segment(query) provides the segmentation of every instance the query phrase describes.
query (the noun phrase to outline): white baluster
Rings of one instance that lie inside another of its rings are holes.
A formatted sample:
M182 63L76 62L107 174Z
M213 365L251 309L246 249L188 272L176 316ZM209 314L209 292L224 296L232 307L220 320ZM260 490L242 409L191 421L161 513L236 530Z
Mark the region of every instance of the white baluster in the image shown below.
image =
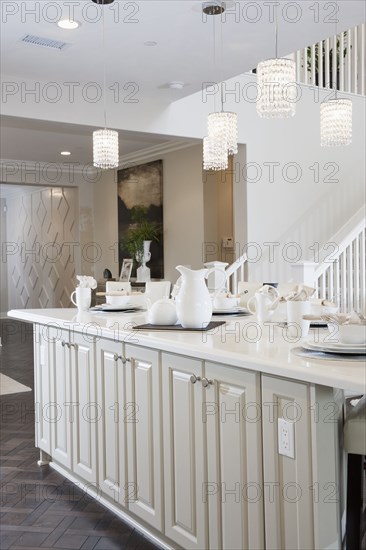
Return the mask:
M329 39L328 37L325 41L325 81L324 86L329 88L331 87L330 82L330 52Z
M344 91L344 79L345 59L343 55L343 54L345 46L344 43L344 34L345 33L341 32L340 37L340 50L339 71L339 81L340 79L339 85L339 89L340 91Z
M338 58L337 51L337 36L333 36L332 43L333 43L332 48L332 57L331 61L332 65L332 87L333 89L337 89L337 56Z
M323 77L323 41L318 42L318 84L320 87L324 87L325 85Z
M347 67L347 86L345 91L349 92L353 91L351 89L351 63L352 53L351 55L352 49L352 40L351 31L350 28L347 32L347 41L348 43L346 61L347 59L346 69Z
M365 36L365 24L359 25L360 44L359 67L359 75L360 91L361 95L365 95L366 88L366 84L365 79L366 79L365 68L366 63L365 52L366 45Z
M358 54L358 50L357 27L354 27L353 32L353 47L352 51L353 61L353 68L352 66L353 74L353 92L357 94L358 92L358 73L357 68Z
M316 50L315 45L314 43L311 47L311 82L314 87L316 84L315 73L316 75Z

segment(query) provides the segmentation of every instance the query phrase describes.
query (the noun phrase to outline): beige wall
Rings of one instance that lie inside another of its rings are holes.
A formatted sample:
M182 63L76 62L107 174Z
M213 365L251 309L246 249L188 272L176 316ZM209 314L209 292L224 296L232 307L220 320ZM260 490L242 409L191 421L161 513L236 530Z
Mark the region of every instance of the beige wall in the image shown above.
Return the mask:
M175 267L180 264L191 265L193 269L201 267L203 262L202 249L204 238L203 207L202 156L202 144L158 155L138 162L142 163L163 159L164 231L164 254L165 278L172 281L177 280L178 274ZM118 236L117 185L114 172L109 172L104 175L102 180L94 185L94 219L93 232L95 240L101 247L103 251L103 257L93 267L94 275L99 280L103 279L103 270L107 267L111 270L114 277L118 277L118 258L116 241Z

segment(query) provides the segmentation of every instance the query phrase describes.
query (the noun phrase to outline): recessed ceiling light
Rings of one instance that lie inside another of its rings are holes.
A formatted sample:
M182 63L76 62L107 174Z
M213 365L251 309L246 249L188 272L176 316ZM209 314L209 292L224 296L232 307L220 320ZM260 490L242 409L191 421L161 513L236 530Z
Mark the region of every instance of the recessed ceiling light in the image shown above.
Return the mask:
M146 46L148 46L152 47L157 45L157 42L155 41L148 41L144 42L145 47Z
M77 29L80 25L80 23L74 20L66 19L61 19L57 24L60 28L68 30L72 30Z
M180 81L173 81L168 83L169 88L174 89L182 89L184 86L184 82Z
M70 156L71 154L71 152L67 151L63 151L62 150L61 155L66 156Z

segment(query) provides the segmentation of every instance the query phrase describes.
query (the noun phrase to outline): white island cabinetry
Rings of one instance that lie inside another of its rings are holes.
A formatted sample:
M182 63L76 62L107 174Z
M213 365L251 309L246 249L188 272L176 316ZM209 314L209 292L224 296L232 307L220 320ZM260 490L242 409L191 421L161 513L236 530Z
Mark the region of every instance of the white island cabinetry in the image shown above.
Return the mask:
M336 547L340 539L340 505L313 498L314 488L340 484L337 469L337 413L330 424L326 422L327 406L334 400L332 388L262 372L251 359L239 366L220 360L211 360L197 349L188 354L183 344L181 353L176 353L168 340L159 339L159 346L147 346L143 337L137 343L129 343L130 336L116 340L110 335L88 337L80 331L71 331L38 323L35 327L35 395L37 406L36 444L41 450L41 464L47 460L67 477L88 487L97 486L97 496L103 503L166 548L229 550L294 549ZM278 418L293 422L293 457L279 454Z

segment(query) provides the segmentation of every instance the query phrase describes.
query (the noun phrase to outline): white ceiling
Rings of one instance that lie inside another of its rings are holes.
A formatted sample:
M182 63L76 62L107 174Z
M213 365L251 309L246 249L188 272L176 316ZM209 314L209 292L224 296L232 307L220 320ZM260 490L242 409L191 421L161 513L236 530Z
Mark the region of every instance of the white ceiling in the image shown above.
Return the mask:
M11 117L2 117L0 132L0 141L1 159L18 159L29 161L53 163L76 162L82 165L92 164L92 132L94 128L78 125ZM119 138L120 152L124 155L168 142L167 138L149 134L119 131ZM72 151L72 156L62 156L61 151ZM23 151L20 156L19 150Z
M122 94L138 90L137 97L141 103L145 99L167 104L200 90L203 82L217 81L238 75L255 67L260 60L274 55L274 23L270 21L268 1L249 2L243 1L227 2L226 18L204 18L202 14L202 2L195 0L150 0L128 1L116 0L111 6L99 7L89 0L40 2L31 0L13 0L1 14L1 77L3 82L20 79L31 88L35 82L49 83L54 82L64 87L64 82L74 82L78 91L86 84L93 82L102 83L102 65L105 58L108 84L118 83ZM61 150L73 150L72 162L91 163L91 128L72 125L65 111L64 124L7 117L3 118L1 157L51 162L65 161L65 157L58 156ZM336 3L323 0L318 2L281 0L278 12L279 55L285 55L335 33L332 12ZM365 20L365 0L339 0L338 30L349 28ZM150 134L122 133L120 135L122 151L126 153L143 149L167 140ZM70 46L61 52L22 43L19 41L26 33L67 42ZM53 21L69 15L70 6L76 5L73 17L81 23L80 29L72 31L61 30ZM104 11L106 22L106 46L103 54L101 32L100 10ZM166 83L177 80L186 83L182 90L170 90ZM216 25L216 63L213 57L213 20ZM147 41L157 41L154 47L143 45ZM221 60L220 32L222 32L223 55ZM132 87L122 90L125 83L133 83ZM319 13L313 10L318 7Z

